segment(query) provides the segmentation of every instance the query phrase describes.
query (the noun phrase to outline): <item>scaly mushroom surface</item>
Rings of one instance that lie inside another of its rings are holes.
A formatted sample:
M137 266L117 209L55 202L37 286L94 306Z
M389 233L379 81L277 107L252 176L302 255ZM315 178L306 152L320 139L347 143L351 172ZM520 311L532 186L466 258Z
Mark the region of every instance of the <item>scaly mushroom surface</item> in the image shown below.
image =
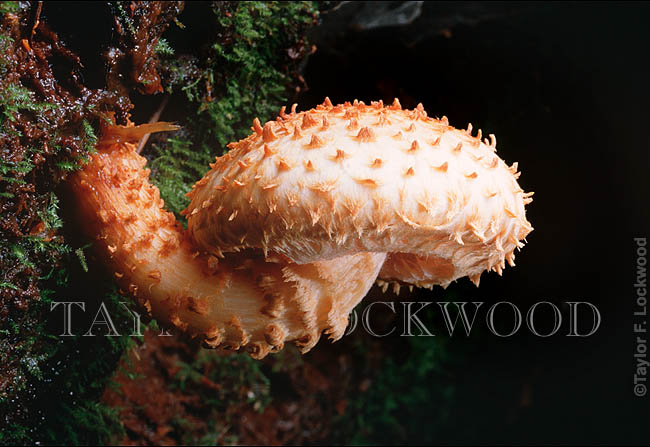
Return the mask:
M375 101L369 105L357 101L334 106L328 99L315 109L298 113L294 109L263 125L255 119L250 137L229 145L230 151L217 159L206 176L195 184L187 210L188 230L183 230L171 213L165 211L158 190L149 183L144 158L135 153L133 141L147 131L167 129L166 124L108 128L89 164L71 179L83 223L120 285L156 318L204 340L205 346L246 350L258 358L282 348L286 341L294 341L305 352L314 346L323 331L335 340L344 334L349 313L376 281L429 287L467 276L478 285L481 272L494 269L500 274L507 261L514 266L514 249L523 246L521 240L533 229L525 217L525 205L533 199L518 186L517 164L509 167L496 155L496 138L483 139L480 131L454 129L446 120L429 118L421 105L414 110L403 110L397 100L389 107Z

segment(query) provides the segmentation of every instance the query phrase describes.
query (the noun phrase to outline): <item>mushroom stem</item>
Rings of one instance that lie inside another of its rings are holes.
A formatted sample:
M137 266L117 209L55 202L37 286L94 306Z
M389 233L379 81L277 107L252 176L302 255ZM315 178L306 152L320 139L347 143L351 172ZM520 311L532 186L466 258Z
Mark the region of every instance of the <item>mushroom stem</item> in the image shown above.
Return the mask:
M295 341L305 352L315 344L324 329L334 340L343 335L347 322L347 315L372 285L385 259L385 253L359 253L340 260L317 262L307 265L298 265L286 261L266 262L260 249L230 254L222 258L198 250L173 214L166 211L158 189L149 182L149 170L144 168L147 161L135 152L136 146L130 142L156 129L146 125L126 128L111 127L84 169L70 177L70 188L76 200L78 216L99 257L106 263L123 291L132 295L144 309L161 322L173 325L203 340L206 346L236 349L243 347L254 357L260 358L271 352L281 349L285 341Z

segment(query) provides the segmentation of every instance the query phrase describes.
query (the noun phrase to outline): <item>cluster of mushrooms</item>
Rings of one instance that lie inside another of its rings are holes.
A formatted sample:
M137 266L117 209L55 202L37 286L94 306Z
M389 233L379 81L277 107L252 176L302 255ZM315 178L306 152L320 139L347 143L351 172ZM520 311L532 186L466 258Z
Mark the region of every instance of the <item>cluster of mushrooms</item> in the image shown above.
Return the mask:
M327 98L323 104L304 112L282 110L279 117L262 125L256 118L250 136L227 147L231 150L217 160L189 194L192 202L184 212L189 223L186 231L167 210L157 188L150 184L145 159L136 153L136 141L145 133L172 128L167 124L107 127L89 164L70 179L82 222L100 258L104 260L118 283L153 317L203 340L204 346L247 350L255 359L279 350L290 340L306 352L316 344L323 332L335 341L345 333L349 313L373 285L406 284L421 287L444 286L466 275L477 285L483 270L501 272L507 262L514 266L514 251L532 229L525 216L525 205L532 200L517 184L517 164L508 167L495 153L496 137L482 140L481 130L473 136L471 124L465 131L450 127L446 118L431 119L420 104L415 110L403 110L397 100L388 107L380 101L368 105L357 101L334 106Z

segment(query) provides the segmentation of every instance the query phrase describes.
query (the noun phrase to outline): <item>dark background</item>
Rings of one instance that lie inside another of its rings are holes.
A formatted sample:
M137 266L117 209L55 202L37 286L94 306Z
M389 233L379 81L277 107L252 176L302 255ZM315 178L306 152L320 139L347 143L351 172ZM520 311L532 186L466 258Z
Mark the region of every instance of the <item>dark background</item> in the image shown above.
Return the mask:
M535 229L516 259L517 267L506 269L503 277L484 273L479 290L463 282L455 286L462 301L513 301L525 312L536 301L555 301L568 318L564 301L589 301L599 308L603 322L597 334L587 338L566 337L567 320L557 336L542 340L522 330L517 336L503 340L487 334L464 369L452 371L458 384L450 423L437 438L444 442L570 443L648 443L649 399L633 397L633 313L635 305L635 237L648 236L650 130L648 123L650 32L650 6L645 3L590 4L435 3L408 6L394 3L388 7L377 4L345 4L323 16L323 23L311 36L318 49L305 66L305 79L310 89L300 95L301 110L318 104L328 95L334 103L355 99L392 101L397 95L406 108L422 102L430 116L447 116L454 127L465 128L468 122L498 137L497 153L509 164L519 161L522 189L536 192L527 214ZM419 292L414 299L441 300L441 291Z

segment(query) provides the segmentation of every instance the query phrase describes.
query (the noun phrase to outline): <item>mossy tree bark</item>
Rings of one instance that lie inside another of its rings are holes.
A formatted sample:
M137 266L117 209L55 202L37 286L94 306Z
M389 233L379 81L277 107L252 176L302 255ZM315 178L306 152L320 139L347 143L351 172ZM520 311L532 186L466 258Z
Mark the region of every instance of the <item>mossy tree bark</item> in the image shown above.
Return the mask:
M129 330L132 315L119 303L124 300L106 273L93 263L87 242L78 238L65 210L72 207L62 189L67 174L79 168L93 150L101 120L110 120L123 124L129 120L147 119L165 101L164 119L175 121L183 127L183 132L156 136L144 147L143 154L150 159L153 177L171 211L178 212L187 204L184 194L226 143L244 134L254 116L269 119L303 86L298 73L302 62L311 51L304 35L318 20L318 7L311 3L249 2L118 2L65 5L47 2L4 2L0 3L0 387L0 443L90 443L119 438L122 427L113 411L97 402L126 348L137 342ZM83 337L103 301L115 320L125 321L120 337ZM63 306L51 307L62 301L83 303L87 312L75 312L75 337L60 338Z

